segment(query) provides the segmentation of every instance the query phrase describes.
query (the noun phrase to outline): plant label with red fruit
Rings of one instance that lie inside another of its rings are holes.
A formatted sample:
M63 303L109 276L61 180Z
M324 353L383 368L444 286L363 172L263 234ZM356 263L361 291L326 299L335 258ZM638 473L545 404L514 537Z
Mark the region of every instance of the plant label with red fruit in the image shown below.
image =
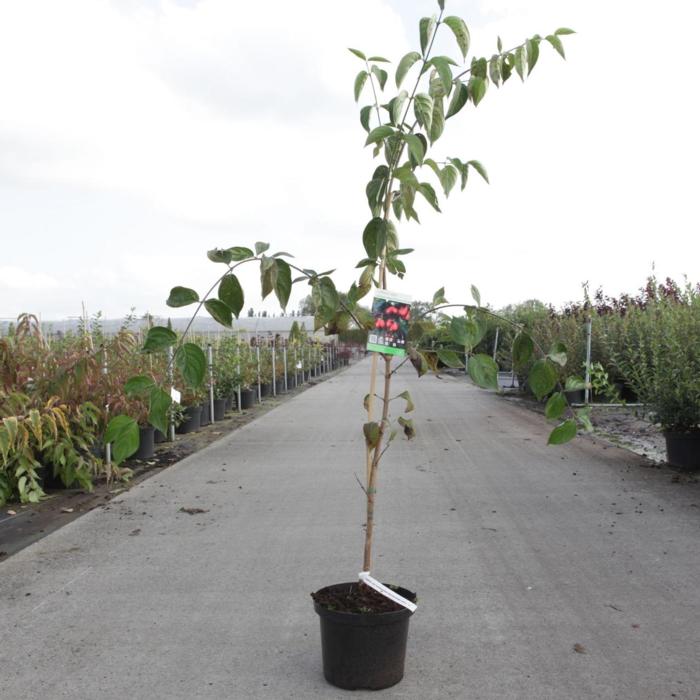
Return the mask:
M380 353L401 356L406 354L408 326L410 320L411 296L385 290L376 290L372 306L372 313L374 321L373 327L368 334L367 350Z

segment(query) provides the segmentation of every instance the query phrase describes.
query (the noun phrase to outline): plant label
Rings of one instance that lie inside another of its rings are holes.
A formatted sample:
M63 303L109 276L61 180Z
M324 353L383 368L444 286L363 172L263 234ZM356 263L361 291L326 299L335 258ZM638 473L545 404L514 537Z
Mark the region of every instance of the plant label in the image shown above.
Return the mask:
M401 294L384 290L376 290L372 306L373 326L368 335L367 351L400 356L406 355L406 346L411 310L411 297Z
M181 398L181 394L178 390L173 387L171 389L171 397L174 403L180 403Z
M359 579L364 583L386 597L413 612L417 609L417 605L410 601L372 577L368 571L359 572Z

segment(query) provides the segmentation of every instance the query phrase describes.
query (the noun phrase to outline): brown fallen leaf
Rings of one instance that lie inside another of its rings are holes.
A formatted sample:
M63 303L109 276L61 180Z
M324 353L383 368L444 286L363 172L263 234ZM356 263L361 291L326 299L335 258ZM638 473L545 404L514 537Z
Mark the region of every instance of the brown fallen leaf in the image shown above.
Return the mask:
M195 507L181 507L178 511L183 512L191 515L203 513L207 513L209 511L207 510Z
M582 644L576 643L573 646L573 651L580 654L584 654L587 653L586 649Z

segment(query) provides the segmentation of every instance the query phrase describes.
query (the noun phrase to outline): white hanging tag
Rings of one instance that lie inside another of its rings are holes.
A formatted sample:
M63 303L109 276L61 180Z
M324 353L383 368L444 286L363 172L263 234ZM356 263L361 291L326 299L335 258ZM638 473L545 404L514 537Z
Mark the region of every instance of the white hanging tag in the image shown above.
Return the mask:
M181 399L181 395L179 391L175 388L171 388L171 397L174 402L179 403Z
M417 605L397 593L372 577L369 572L364 571L359 573L359 580L396 603L408 609L413 612L417 609Z

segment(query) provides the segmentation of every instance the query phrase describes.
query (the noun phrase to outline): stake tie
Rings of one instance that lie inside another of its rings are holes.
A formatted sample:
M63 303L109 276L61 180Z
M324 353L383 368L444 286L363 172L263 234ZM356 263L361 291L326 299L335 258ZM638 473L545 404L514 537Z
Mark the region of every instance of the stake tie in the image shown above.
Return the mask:
M372 577L368 571L359 572L359 580L394 602L408 609L413 612L417 609L417 605L397 593Z

